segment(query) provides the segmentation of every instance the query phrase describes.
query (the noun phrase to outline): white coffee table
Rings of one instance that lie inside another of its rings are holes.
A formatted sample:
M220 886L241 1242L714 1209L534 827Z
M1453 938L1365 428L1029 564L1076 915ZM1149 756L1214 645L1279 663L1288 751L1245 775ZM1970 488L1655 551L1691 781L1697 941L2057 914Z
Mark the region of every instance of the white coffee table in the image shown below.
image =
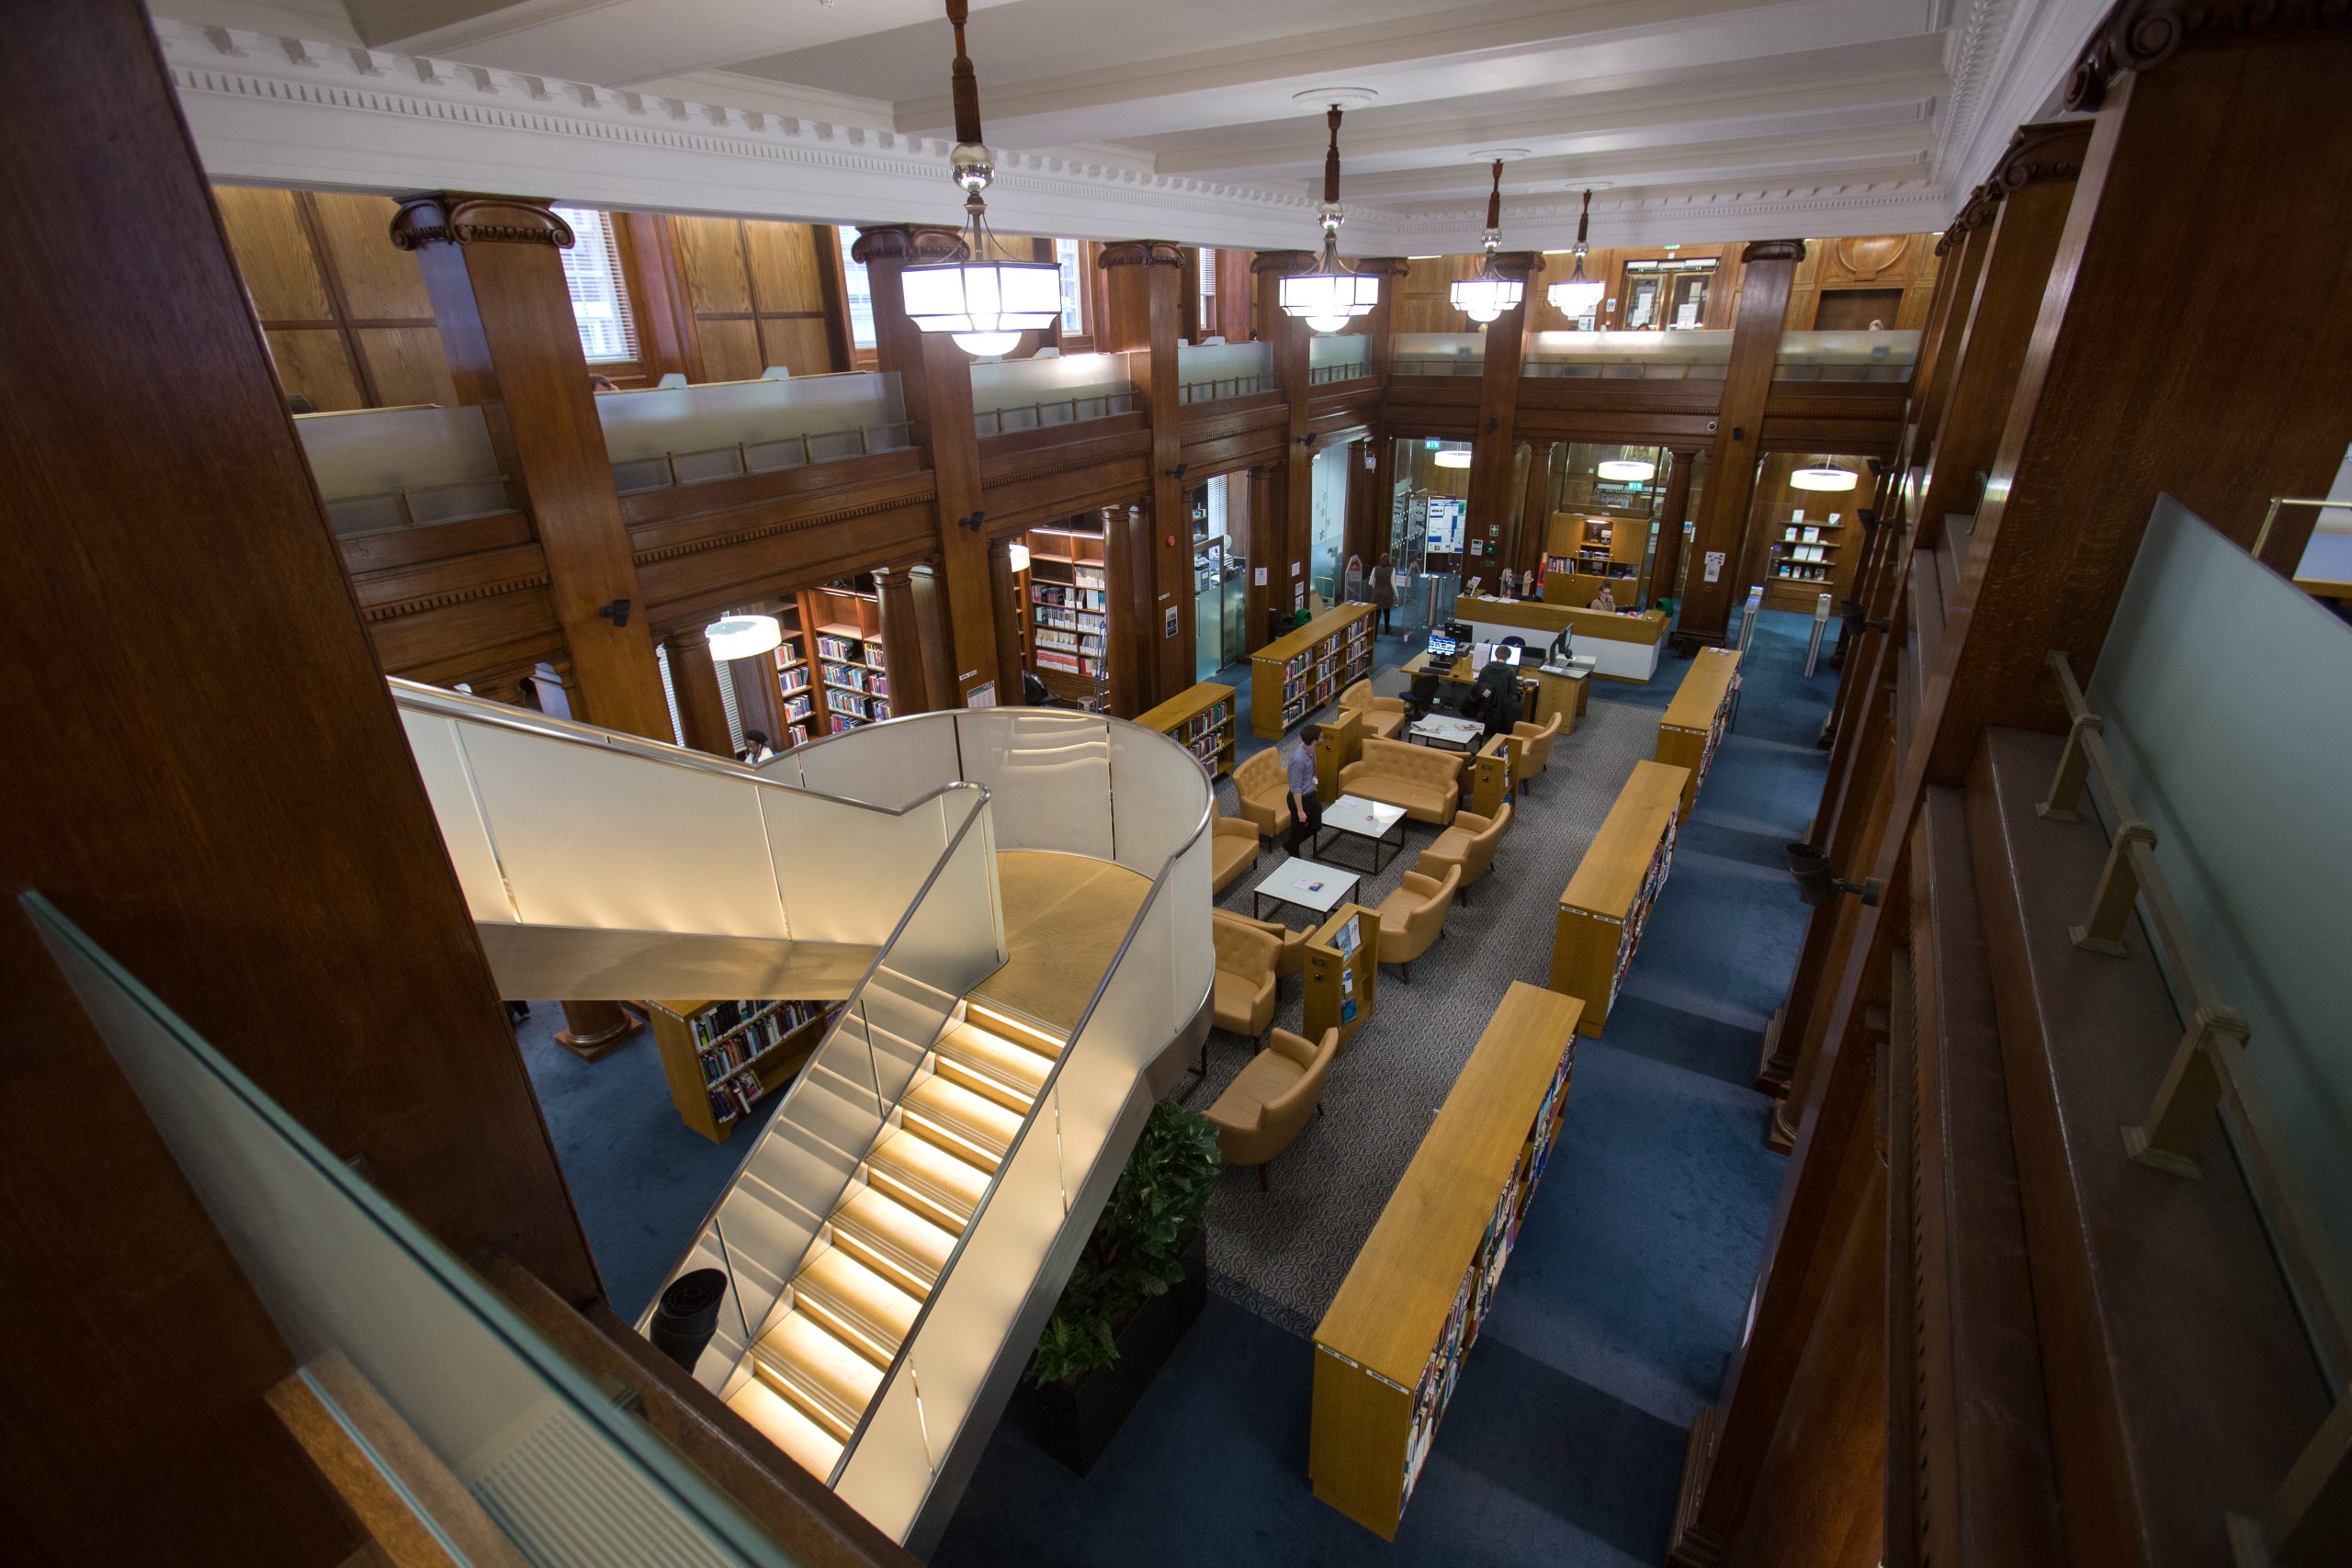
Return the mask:
M1291 856L1276 866L1252 891L1252 914L1263 919L1261 900L1271 898L1280 904L1292 904L1320 919L1352 893L1360 880L1357 873Z
M1484 734L1484 726L1478 722L1429 714L1414 723L1408 730L1408 737L1438 749L1464 751L1471 750Z
M1322 835L1317 836L1317 851L1322 853L1330 832L1370 840L1374 861L1372 872L1376 874L1386 863L1384 848L1393 854L1404 849L1405 807L1351 795L1343 795L1321 810ZM1393 844L1388 840L1392 831L1396 837Z

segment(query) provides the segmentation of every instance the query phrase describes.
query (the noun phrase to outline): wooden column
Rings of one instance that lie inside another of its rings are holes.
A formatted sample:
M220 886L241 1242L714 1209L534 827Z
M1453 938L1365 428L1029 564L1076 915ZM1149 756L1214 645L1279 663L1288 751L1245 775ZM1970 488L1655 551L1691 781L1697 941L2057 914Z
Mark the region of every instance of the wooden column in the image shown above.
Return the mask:
M997 698L999 705L1019 705L1023 702L1023 692L1020 623L1023 609L1019 601L1019 589L1011 553L1015 537L1009 536L988 542L986 560L990 586L989 620L995 642L991 659L1004 677L1000 682Z
M944 590L936 566L927 563L910 570L910 589L917 617L926 707L930 712L953 708L957 703L952 660L953 637L948 625Z
M1683 527L1690 507L1690 493L1699 452L1694 448L1668 448L1668 463L1661 503L1658 544L1649 590L1650 599L1678 594L1677 575L1680 569L1684 541Z
M958 258L962 254L962 237L951 230L899 225L862 229L852 255L867 266L880 369L899 374L914 442L925 453L933 475L941 550L940 577L945 591L953 647L953 700L942 705L961 706L976 686L993 685L999 704L1017 702L1020 683L1017 661L1000 677L1000 637L996 627L987 546L982 536L981 486L970 379L971 358L944 333L923 333L906 314L900 273L909 265Z
M1986 254L1991 219L1998 212L1999 195L1981 184L1938 242L1938 254L1942 257L1937 296L1922 341L1921 355L1915 367L1901 461L1900 516L1916 516L1921 497L1922 473L1941 423L1941 413L1959 367L1961 347Z
M1928 686L1932 715L1927 777L1960 782L1986 725L2063 731L2066 715L2042 661L2051 649L2066 650L2087 681L2158 493L2168 493L2239 544L2250 547L2272 495L2324 494L2345 454L2344 410L2352 406L2352 291L2342 285L2352 225L2339 181L2313 175L2352 167L2352 118L2342 99L2352 73L2352 15L2338 7L2262 7L2212 11L2198 28L2135 27L2144 4L2111 12L2071 82L2070 107L2098 112L1978 517L1962 594L1972 613L1953 620ZM2249 310L2242 295L2245 257L2259 257L2267 296L2293 308Z
M1312 528L1311 491L1312 447L1308 434L1310 330L1304 321L1286 315L1279 306L1279 278L1315 267L1318 257L1304 251L1259 252L1252 267L1258 288L1258 330L1261 339L1272 344L1277 384L1285 400L1287 415L1285 457L1277 473L1272 501L1282 518L1278 531L1261 528L1261 538L1280 538L1280 554L1267 558L1272 604L1287 615L1296 601L1298 586L1306 582ZM1264 637L1262 625L1252 636Z
M697 750L732 758L735 750L719 686L721 671L701 630L677 631L662 640L684 744ZM771 740L780 742L781 738L771 734Z
M894 716L931 711L934 705L930 701L920 613L917 604L913 570L895 567L877 570L874 574L879 603L881 627L889 687L889 700Z
M1482 577L1493 587L1509 558L1497 553L1507 547L1518 523L1514 480L1517 441L1515 420L1525 340L1534 315L1531 299L1543 259L1538 252L1498 253L1495 258L1498 271L1525 280L1521 302L1486 325L1478 406L1468 480L1465 539L1479 542L1485 554L1463 561L1463 578Z
M1256 468L1228 478L1228 523L1250 565L1245 592L1245 656L1268 642L1271 619L1284 577L1283 551L1288 547L1282 516L1275 503L1276 468Z
M1516 572L1523 574L1540 566L1544 555L1544 538L1551 509L1553 442L1536 442L1530 445L1508 561Z
M1677 633L1679 645L1721 645L1726 638L1730 609L1748 586L1739 579L1756 488L1762 422L1796 265L1805 255L1802 239L1750 243L1744 251L1739 294L1707 485L1697 524ZM1721 557L1717 581L1706 581L1706 564L1713 554Z
M1382 277L1383 281L1375 305L1367 317L1365 335L1369 341L1368 373L1385 385L1393 361L1396 299L1403 278L1409 275L1409 263L1404 257L1371 257L1357 259L1352 265L1363 274Z
M1939 539L1946 513L1976 510L1978 473L1990 470L2047 285L2089 140L2090 122L2077 120L2020 128L1990 186L1999 194L1993 218L1970 234L1969 254L1982 253L1973 297L1954 308L1965 313L1948 348L1943 412L1937 423L1920 426L1925 470L1917 515L1923 542Z
M418 255L459 399L481 407L509 485L528 511L548 570L549 594L569 653L582 717L604 727L667 740L672 731L654 662L651 636L559 252L573 243L570 229L542 200L443 191L404 197L391 222L391 243Z
M361 1543L262 1398L295 1359L17 901L37 890L321 1140L459 1256L505 1247L570 1303L594 1299L600 1284L232 255L146 9L131 0L90 0L44 10L0 55L1 359L20 389L0 415L0 477L17 522L0 531L0 724L10 738L0 819L0 970L8 979L0 1129L11 1193L0 1237L0 1506L11 1561L63 1563L341 1562Z
M1133 706L1113 705L1122 716L1131 716L1192 684L1194 607L1192 588L1192 541L1186 491L1178 474L1182 450L1178 344L1181 334L1181 247L1166 242L1138 241L1101 246L1097 257L1107 282L1110 310L1097 344L1105 351L1134 353L1139 405L1150 422L1149 491L1144 521L1148 547L1138 564L1148 570L1138 594L1141 611L1121 641L1131 652L1136 678L1126 698ZM1176 635L1167 635L1166 611L1178 611Z

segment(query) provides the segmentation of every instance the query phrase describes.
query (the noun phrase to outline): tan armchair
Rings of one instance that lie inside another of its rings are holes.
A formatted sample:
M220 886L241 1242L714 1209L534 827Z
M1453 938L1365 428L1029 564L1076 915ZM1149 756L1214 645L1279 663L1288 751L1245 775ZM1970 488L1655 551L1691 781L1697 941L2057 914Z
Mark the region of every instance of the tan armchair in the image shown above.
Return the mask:
M1239 763L1232 773L1241 818L1253 823L1261 838L1271 838L1285 832L1291 826L1286 768L1278 746L1271 746Z
M1414 869L1425 877L1441 881L1450 871L1459 874L1458 897L1466 903L1467 889L1490 871L1501 839L1513 817L1513 807L1506 801L1490 818L1466 810L1458 812L1453 823L1419 854Z
M1442 828L1451 823L1458 807L1463 767L1462 755L1397 741L1365 740L1363 758L1341 771L1341 792L1400 807L1414 819Z
M1260 857L1261 840L1257 826L1249 820L1219 815L1214 820L1212 848L1214 892L1221 893L1256 864Z
M1363 734L1366 739L1394 740L1402 731L1406 723L1405 703L1400 697L1374 695L1369 679L1356 681L1340 694L1338 704L1341 709L1360 711L1363 715Z
M1282 944L1273 935L1217 919L1211 924L1216 958L1212 999L1214 1027L1257 1040L1272 1024L1275 1007L1276 978L1275 966ZM1205 1069L1206 1043L1203 1042L1202 1066Z
M1543 727L1521 721L1513 725L1512 733L1522 744L1520 784L1523 790L1532 784L1533 777L1546 770L1554 741L1561 729L1561 716L1555 712Z
M1453 866L1440 879L1417 871L1405 873L1398 887L1383 899L1379 907L1380 922L1379 962L1398 964L1404 982L1409 985L1410 963L1442 937L1446 918L1462 881L1462 869Z
M1311 1114L1320 1111L1320 1099L1340 1044L1340 1031L1336 1026L1327 1029L1319 1041L1312 1043L1285 1030L1273 1030L1269 1047L1251 1060L1204 1113L1217 1128L1221 1156L1227 1165L1257 1166L1261 1190L1266 1187L1265 1165L1295 1140Z
M1271 935L1282 945L1275 967L1277 982L1288 979L1304 972L1306 942L1312 933L1308 929L1288 927L1276 922L1260 919L1230 910L1216 908L1212 910L1213 919L1222 922L1230 922Z

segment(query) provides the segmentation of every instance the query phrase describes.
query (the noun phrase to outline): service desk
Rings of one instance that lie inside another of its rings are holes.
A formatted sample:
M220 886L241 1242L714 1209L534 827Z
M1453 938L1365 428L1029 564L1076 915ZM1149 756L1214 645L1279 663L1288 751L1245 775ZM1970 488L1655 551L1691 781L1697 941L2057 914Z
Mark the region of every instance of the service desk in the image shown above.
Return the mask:
M1456 599L1454 617L1471 626L1476 639L1492 642L1515 634L1525 639L1533 663L1540 664L1553 638L1564 628L1572 632L1574 652L1597 659L1596 673L1616 679L1645 682L1655 674L1668 629L1667 616L1655 609L1636 615L1617 615L1538 601L1508 601L1483 597Z

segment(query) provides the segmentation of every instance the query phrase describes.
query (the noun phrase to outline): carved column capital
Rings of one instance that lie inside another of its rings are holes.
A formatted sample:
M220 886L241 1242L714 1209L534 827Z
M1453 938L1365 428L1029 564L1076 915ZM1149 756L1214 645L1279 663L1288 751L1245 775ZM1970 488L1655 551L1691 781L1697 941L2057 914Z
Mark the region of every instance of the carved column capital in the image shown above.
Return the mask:
M1497 252L1494 258L1496 271L1507 277L1525 281L1543 269L1544 263L1542 253L1531 251ZM1365 270L1359 265L1358 271Z
M1940 257L1962 242L1970 231L1989 220L1997 212L2002 192L1993 185L1979 185L1973 189L1968 199L1937 242L1934 253Z
M2263 0L2259 3L2223 3L2220 0L2120 0L2094 31L2067 84L2064 105L2069 110L2095 111L2103 104L2106 93L2123 75L2161 66L2179 54L2263 37L2285 37L2299 33L2352 29L2352 6L2340 0Z
M933 226L900 224L861 228L851 251L852 259L863 265L881 261L896 261L905 265L921 265L965 259L967 253L962 234L956 230Z
M1312 271L1319 263L1319 254L1303 250L1258 251L1253 256L1250 268L1253 274L1285 276Z
M1410 268L1407 258L1398 256L1356 258L1351 264L1356 271L1366 276L1387 277L1402 277L1408 276Z
M1802 262L1805 255L1805 242L1802 239L1759 241L1747 243L1740 256L1743 263L1781 261Z
M576 240L571 229L544 199L446 191L416 193L401 197L390 225L390 238L397 249L413 252L427 244L523 243L570 249Z
M1097 265L1104 270L1138 266L1155 266L1178 267L1182 266L1182 246L1169 242L1144 240L1101 244L1097 250Z
M2022 125L2015 133L1995 174L1982 189L2002 195L2047 179L2072 180L2078 177L2087 148L2092 121L2084 119Z

